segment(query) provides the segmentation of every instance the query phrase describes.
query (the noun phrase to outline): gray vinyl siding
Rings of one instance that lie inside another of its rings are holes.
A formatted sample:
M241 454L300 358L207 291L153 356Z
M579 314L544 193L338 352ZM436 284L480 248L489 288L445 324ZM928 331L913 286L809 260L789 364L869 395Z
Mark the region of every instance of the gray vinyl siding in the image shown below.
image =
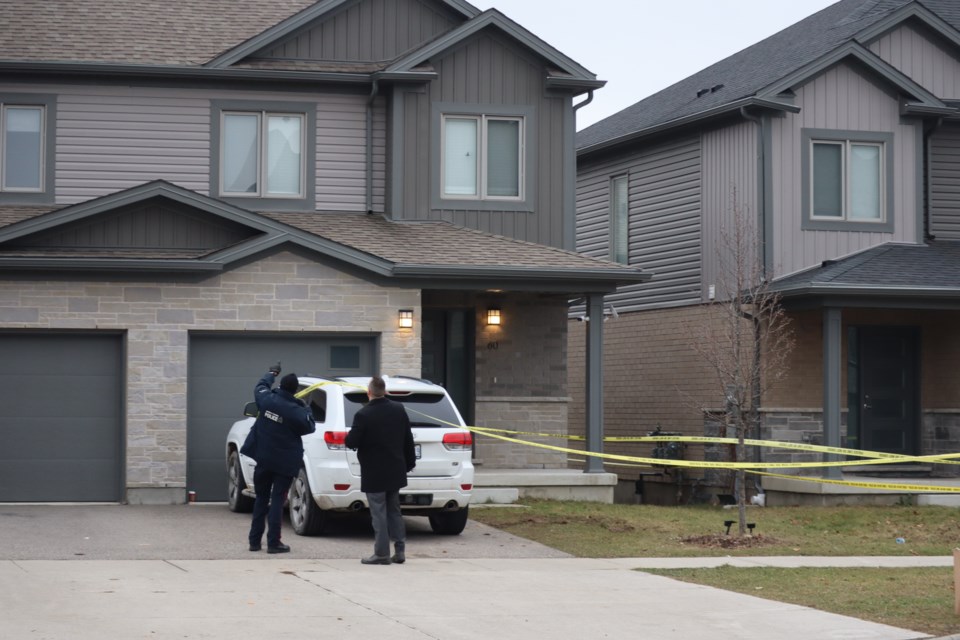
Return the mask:
M295 33L277 47L258 55L258 57L334 61L369 62L392 60L404 53L458 26L464 20L438 3L419 0L365 0L361 2L352 2L320 23Z
M757 256L755 252L760 248L760 214L758 184L759 169L758 156L758 125L752 122L743 122L707 132L703 136L703 281L702 300L708 300L708 286L714 284L717 297L736 288L736 282L724 282L733 278L722 274L734 266L737 223L734 215L738 209L742 225L740 230L748 240L742 243L744 265L756 264Z
M843 257L889 241L917 242L921 210L918 201L921 179L918 172L921 160L919 128L907 120L901 120L897 96L885 90L847 65L838 65L796 89L796 103L801 109L800 113L772 119L771 161L772 171L772 265L774 278L820 264L823 260ZM893 181L893 197L886 208L893 221L893 233L872 231L865 224L863 231L837 230L801 230L803 218L802 141L804 128L843 131L893 133L893 175L885 178Z
M629 243L629 264L654 273L648 283L623 287L605 297L619 312L696 303L700 301L701 281L701 244L702 158L701 141L698 135L669 141L635 153L582 163L578 170L577 197L577 250L593 257L608 259L610 252L610 186L612 177L628 175Z
M402 165L393 168L397 186L395 218L422 218L439 220L519 239L559 247L564 247L563 200L564 196L565 110L569 108L570 95L548 95L544 88L545 68L543 62L487 29L452 51L431 61L440 76L430 84L426 94L409 91L402 100L403 112L396 120L402 127L396 143L402 145ZM460 110L474 108L478 115L487 107L504 116L514 107L517 116L529 115L525 120L528 161L525 179L525 201L521 203L482 201L480 205L464 201L433 207L440 189L438 163L431 163L431 154L439 151L438 111L431 106L438 103L458 105Z
M936 130L930 141L930 233L939 239L960 240L960 126L949 126Z
M203 194L209 192L210 140L210 102L196 93L139 90L136 95L122 89L116 91L70 88L58 90L55 179L57 204L70 204L87 200L158 179L162 179Z
M56 203L71 204L116 192L159 178L205 195L210 195L211 149L211 103L215 101L273 102L296 101L317 111L316 144L316 167L307 168L315 173L316 210L366 211L366 93L296 93L136 88L136 92L120 87L88 87L72 86L42 86L43 92L57 95L55 171ZM374 153L373 164L374 210L383 211L385 175L386 124L385 99L377 99L374 114ZM257 199L250 199L246 207L257 210Z
M939 97L945 99L955 99L960 97L960 61L954 52L955 47L946 43L940 38L925 30L921 31L906 23L891 31L869 45L870 50L884 60Z

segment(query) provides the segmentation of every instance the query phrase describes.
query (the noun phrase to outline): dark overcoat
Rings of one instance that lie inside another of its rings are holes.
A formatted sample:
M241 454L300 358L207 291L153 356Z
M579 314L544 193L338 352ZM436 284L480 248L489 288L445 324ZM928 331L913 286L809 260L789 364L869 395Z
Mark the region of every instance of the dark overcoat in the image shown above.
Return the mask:
M361 469L361 490L367 493L394 491L407 486L407 473L415 467L416 462L414 442L410 422L405 409L400 403L382 397L373 399L356 413L351 428L346 437L345 443L347 447L357 450Z
M303 401L281 388L271 389L275 379L275 374L267 372L255 386L254 395L259 411L259 415L241 452L256 460L258 468L265 469L284 476L296 477L301 466L304 452L303 447L302 436L315 432L315 423L312 414Z

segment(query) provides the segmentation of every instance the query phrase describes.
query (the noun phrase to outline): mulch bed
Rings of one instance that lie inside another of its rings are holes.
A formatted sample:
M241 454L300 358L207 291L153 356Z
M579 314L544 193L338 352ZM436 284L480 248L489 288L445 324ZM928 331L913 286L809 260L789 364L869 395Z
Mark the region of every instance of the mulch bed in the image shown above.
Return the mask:
M710 535L692 536L681 538L682 543L708 548L750 548L761 547L780 544L780 541L774 538L760 534L740 536L735 534L708 534Z

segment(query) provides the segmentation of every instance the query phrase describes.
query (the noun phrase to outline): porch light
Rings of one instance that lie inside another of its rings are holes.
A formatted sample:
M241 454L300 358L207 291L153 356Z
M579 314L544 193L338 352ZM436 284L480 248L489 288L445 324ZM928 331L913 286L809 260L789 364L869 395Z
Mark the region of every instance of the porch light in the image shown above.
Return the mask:
M493 326L501 326L501 310L495 307L487 308L487 324Z
M399 310L399 321L398 321L400 329L408 329L413 327L413 310L408 309Z

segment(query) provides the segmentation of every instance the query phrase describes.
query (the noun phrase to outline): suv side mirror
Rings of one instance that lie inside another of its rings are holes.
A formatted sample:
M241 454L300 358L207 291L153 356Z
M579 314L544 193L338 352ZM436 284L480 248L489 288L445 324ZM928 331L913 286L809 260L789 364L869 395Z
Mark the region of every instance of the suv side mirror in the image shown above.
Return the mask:
M259 411L256 402L250 402L245 405L243 413L244 416L256 418L259 414Z

